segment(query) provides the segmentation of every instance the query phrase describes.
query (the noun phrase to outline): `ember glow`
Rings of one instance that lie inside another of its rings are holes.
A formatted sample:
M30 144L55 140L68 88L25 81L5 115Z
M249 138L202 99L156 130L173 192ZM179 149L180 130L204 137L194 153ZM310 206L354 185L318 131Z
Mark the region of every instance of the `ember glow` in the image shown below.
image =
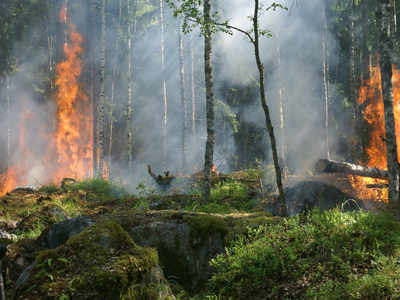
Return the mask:
M370 79L364 82L359 93L358 103L366 105L363 116L370 127L369 130L370 137L369 144L365 149L368 158L366 166L387 170L387 163L385 137L384 108L382 96L380 70L379 66L370 66ZM356 176L349 176L350 181L359 198L387 202L388 198L388 188L383 189L367 188L367 184L386 184L387 180ZM393 67L393 74L392 79L393 87L396 134L397 143L398 147L397 151L399 155L400 129L398 119L400 112L400 72Z
M93 155L93 107L87 96L82 90L79 80L81 73L81 56L83 52L83 38L77 31L75 26L69 22L66 9L62 8L59 15L60 20L65 26L65 41L63 49L65 59L56 65L56 92L53 98L57 106L57 110L54 122L54 130L47 128L39 128L40 133L29 130L35 122L31 121L41 117L24 109L20 116L18 144L13 154L18 159L11 159L12 163L4 174L0 174L0 195L4 194L18 186L32 184L32 180L29 176L32 168L32 161L41 161L41 179L40 184L57 183L66 177L82 179L93 175L92 169ZM47 149L42 153L32 156L29 150L32 139L43 139L47 144ZM21 104L24 108L24 100Z

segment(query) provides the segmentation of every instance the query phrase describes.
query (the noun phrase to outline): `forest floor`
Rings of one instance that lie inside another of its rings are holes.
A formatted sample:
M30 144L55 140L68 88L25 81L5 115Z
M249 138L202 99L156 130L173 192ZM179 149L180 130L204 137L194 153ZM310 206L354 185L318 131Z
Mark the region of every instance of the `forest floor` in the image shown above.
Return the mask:
M9 245L9 259L14 260L9 266L6 277L8 294L20 300L10 289L14 289L19 274L32 263L39 264L38 260L44 250L43 246L27 251L26 241L41 241L50 227L60 222L83 216L98 220L106 218L119 224L141 245L156 248L167 280L172 292L161 293L166 300L174 294L177 299L389 299L400 297L400 224L386 212L368 212L364 211L344 212L339 208L324 212L315 211L289 218L274 217L266 211L276 199L271 186L263 177L263 171L254 169L213 176L213 185L210 204L200 205L200 188L201 174L194 178L178 178L174 187L161 193L143 185L139 186L136 195L129 194L124 188L99 179L68 183L61 187L53 184L34 189L17 189L0 198L0 236L2 242ZM193 261L186 264L201 264L196 270L188 269L172 270L165 253L165 237L172 231L177 232L181 245L175 245L178 256L189 256ZM47 299L86 299L84 295L78 296L72 287L67 288L55 279L55 274L46 273L51 285L57 292L47 295ZM132 232L153 232L154 226L158 226L156 232L164 236L156 240L142 240ZM29 253L27 261L17 266L19 257L16 253L22 248ZM293 177L288 187L307 180ZM187 224L190 228L189 241L185 242L184 232ZM38 289L36 297L30 295L27 299L39 299L43 296ZM202 260L206 259L206 266L202 269ZM133 226L128 219L137 220ZM186 253L181 247L191 248ZM204 274L193 275L197 270ZM41 268L36 278L44 272ZM144 294L136 299L146 299ZM46 258L51 263L53 258Z

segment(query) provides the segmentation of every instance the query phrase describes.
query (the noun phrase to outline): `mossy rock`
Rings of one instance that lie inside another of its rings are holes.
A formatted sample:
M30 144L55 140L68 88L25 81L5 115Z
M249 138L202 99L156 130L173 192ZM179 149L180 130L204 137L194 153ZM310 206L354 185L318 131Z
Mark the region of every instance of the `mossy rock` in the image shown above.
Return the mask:
M127 233L118 224L108 221L101 221L72 237L63 245L55 249L43 251L37 256L29 278L17 291L16 299L59 299L63 296L67 299L132 299L136 300L145 299L175 299L159 267L157 251L154 249L137 246Z
M39 210L30 214L19 222L17 226L17 230L24 232L34 230L38 227L42 227L44 228L53 224L66 220L70 218L68 214L60 207L54 204L47 204Z

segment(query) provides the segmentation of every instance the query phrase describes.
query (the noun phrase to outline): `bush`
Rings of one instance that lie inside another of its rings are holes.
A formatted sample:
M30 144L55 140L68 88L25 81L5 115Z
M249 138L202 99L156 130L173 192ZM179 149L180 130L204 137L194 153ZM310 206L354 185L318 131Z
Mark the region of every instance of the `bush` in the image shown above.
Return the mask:
M90 200L111 200L123 197L127 195L127 192L121 187L115 185L111 182L100 178L93 179L88 179L68 186L68 190L75 191L81 190L86 191L91 193L88 198Z
M210 281L213 292L228 299L282 299L287 298L302 299L380 299L400 297L400 272L397 267L400 262L400 224L387 215L358 212L343 213L336 209L322 213L314 211L311 215L292 218L281 224L273 224L250 230L248 236L238 239L225 253L212 260L211 264L216 270Z

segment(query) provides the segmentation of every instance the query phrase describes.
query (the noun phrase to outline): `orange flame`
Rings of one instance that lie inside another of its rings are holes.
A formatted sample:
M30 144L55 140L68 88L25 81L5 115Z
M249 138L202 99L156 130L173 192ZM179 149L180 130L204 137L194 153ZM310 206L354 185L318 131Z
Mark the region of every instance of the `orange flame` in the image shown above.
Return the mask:
M57 105L56 124L56 129L50 136L42 133L50 131L40 128L39 132L25 132L32 127L28 120L38 118L23 105L24 110L21 114L19 132L19 137L12 163L4 174L0 174L0 196L20 185L26 185L30 179L28 175L32 168L32 161L43 161L43 166L46 172L42 178L45 182L40 183L58 182L67 177L81 179L92 175L93 119L93 107L86 94L82 90L78 80L81 74L81 55L83 51L83 38L76 30L75 26L69 22L66 8L62 8L59 15L60 19L66 26L66 39L64 45L65 60L61 61L56 68L57 77L55 82L57 89L54 99ZM30 139L40 137L45 141L49 141L48 149L44 153L40 153L41 157L33 156L30 152ZM104 174L108 173L106 164Z
M360 88L358 102L360 104L365 104L364 118L370 127L369 133L370 137L369 145L365 149L368 159L366 166L387 170L387 164L385 134L385 130L384 107L382 95L380 67L378 66L370 66L370 79L366 80ZM369 177L349 176L350 181L359 198L388 202L388 189L373 189L365 187L368 184L382 184L387 183L387 180L368 178ZM395 129L398 148L397 147L398 156L400 153L400 125L398 119L400 112L400 72L393 67L393 73L392 78L394 102Z
M0 196L12 190L19 185L24 185L28 183L28 179L29 165L30 161L34 159L32 154L29 150L29 146L28 145L26 128L30 128L33 114L29 112L25 105L23 110L20 116L19 125L19 135L18 142L14 156L14 160L5 173L6 174L0 174ZM21 100L25 103L25 98Z
M92 144L93 140L92 119L92 106L87 96L81 89L79 82L79 78L81 74L81 63L80 56L83 51L82 45L83 41L82 37L76 30L75 26L67 21L66 8L62 8L60 14L60 20L66 23L68 27L70 43L64 43L64 54L66 59L58 64L56 68L57 77L55 83L57 90L55 97L58 105L57 118L57 130L54 135L54 142L56 149L58 160L57 169L53 177L55 181L59 181L65 177L70 177L78 179L84 178L91 174L92 160Z

